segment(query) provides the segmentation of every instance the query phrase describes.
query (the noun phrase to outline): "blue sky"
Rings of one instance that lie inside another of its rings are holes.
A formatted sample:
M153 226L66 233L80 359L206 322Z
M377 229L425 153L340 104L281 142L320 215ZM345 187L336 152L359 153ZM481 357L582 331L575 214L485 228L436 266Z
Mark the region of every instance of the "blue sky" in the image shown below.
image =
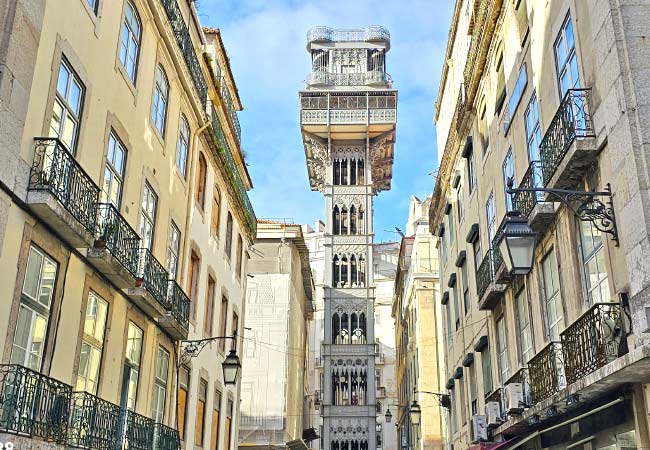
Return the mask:
M434 105L453 4L451 0L201 0L197 2L201 20L204 25L220 28L244 107L239 116L242 127L242 142L255 188L249 194L258 217L286 217L300 223L313 223L316 219L324 218L324 202L320 193L310 191L299 127L298 94L310 69L310 58L305 48L307 30L313 26L322 25L338 28L361 28L371 25L383 25L391 31L391 49L387 57L387 68L399 93L397 137L392 189L375 197L375 225L376 241L396 240L399 236L385 231L397 226L403 229L407 218L410 195L416 195L422 198L433 190L433 178L427 174L438 164L433 121Z

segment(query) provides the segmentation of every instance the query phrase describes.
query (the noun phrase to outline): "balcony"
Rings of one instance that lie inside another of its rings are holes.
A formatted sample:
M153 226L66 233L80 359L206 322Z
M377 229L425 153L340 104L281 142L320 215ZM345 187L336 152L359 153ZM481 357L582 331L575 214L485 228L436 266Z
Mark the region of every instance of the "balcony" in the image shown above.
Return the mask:
M68 419L72 390L70 386L19 365L0 365L0 432L36 437L63 445L66 441Z
M115 450L116 438L120 435L122 419L122 412L119 406L99 398L86 392L73 392L72 397L72 403L68 433L68 446L90 450Z
M331 73L323 71L314 71L308 74L306 83L309 86L369 86L378 85L391 87L392 83L391 76L382 71L375 70L362 73L353 73L347 74L335 73Z
M477 8L475 5L474 13L471 19L471 42L463 72L463 78L468 100L473 101L473 92L475 92L475 86L482 75L486 64L489 47L489 42L491 42L498 16L501 10L503 0L479 0Z
M154 426L153 441L153 449L158 450L180 450L180 440L179 433L177 430L157 422Z
M532 402L535 404L543 401L566 387L566 380L564 359L561 342L552 341L539 351L528 363L528 372L530 377L531 395Z
M130 450L150 450L153 448L154 436L154 421L151 419L131 411L126 411L126 420L125 429L123 435L123 448Z
M477 292L479 299L479 309L484 310L493 310L503 296L507 286L497 281L497 271L502 264L503 266L503 260L500 251L495 248L491 248L486 254L477 271Z
M178 283L174 280L169 280L168 282L166 306L168 311L164 316L158 319L158 325L162 328L175 340L182 340L187 338L189 323L190 299Z
M92 245L96 221L96 211L100 189L78 163L60 140L48 138L35 138L35 153L30 175L27 198L27 202L36 215L51 227L75 248L86 248Z
M206 107L208 87L198 58L191 39L190 32L176 0L160 0L164 8L177 43L191 77L199 98L203 106Z
M379 26L373 26L362 29L354 29L350 30L334 29L322 26L311 28L307 35L307 48L309 49L312 43L352 42L378 42L376 41L390 43L390 33L386 28Z
M564 356L566 380L567 384L573 383L627 353L624 331L622 312L620 303L596 303L561 333L562 349Z
M528 218L529 224L533 230L542 233L548 229L552 224L555 213L555 204L551 201L545 201L543 193L529 192L518 192L513 195L513 209L518 211ZM543 188L543 164L539 161L532 161L519 184L518 189L522 189Z
M234 108L233 102L229 91L227 86L225 82L221 82L221 97L226 107L227 113L228 116L234 131L234 135L238 143L242 142L241 141L241 127L238 119L237 112Z
M162 265L153 255L149 249L142 248L137 251L139 263L135 286L126 289L127 294L135 304L137 304L150 318L159 319L164 317L167 312L167 294L169 274Z
M568 91L562 101L544 136L540 145L543 179L544 186L548 188L565 189L572 189L578 187L582 182L585 172L596 160L598 153L590 105L591 89L574 89Z
M105 275L117 286L122 289L127 289L135 286L135 279L138 273L139 266L138 251L141 241L138 235L119 212L112 204L98 204L97 209L97 224L96 237L93 247L88 249L87 255L92 264Z

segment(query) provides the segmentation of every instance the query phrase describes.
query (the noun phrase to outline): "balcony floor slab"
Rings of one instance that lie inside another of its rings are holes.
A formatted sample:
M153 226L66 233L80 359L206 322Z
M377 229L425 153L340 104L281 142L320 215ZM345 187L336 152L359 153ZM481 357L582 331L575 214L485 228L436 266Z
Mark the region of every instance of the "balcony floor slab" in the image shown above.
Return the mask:
M136 286L123 289L123 292L139 307L150 317L155 320L158 320L166 316L167 312L166 308L156 300L152 294L143 286Z
M167 312L164 316L159 318L158 321L159 326L166 331L167 334L174 340L182 340L187 339L188 334L188 330L181 325L178 321L171 313Z
M597 399L609 393L620 391L623 386L633 383L650 383L650 344L637 348L611 362L563 389L559 392L527 409L520 415L511 418L503 424L496 430L496 434L517 434L529 430L528 419L534 415L539 415L543 423L545 417L545 412L551 407L557 407L557 413L553 417L553 419L567 411L566 400L570 395L578 394L580 403L586 403Z
M547 188L560 189L574 189L580 187L583 182L586 171L596 160L599 153L595 137L586 137L584 138L575 138L568 150L557 166L551 178L546 185Z
M554 220L556 211L556 203L545 201L536 204L528 217L529 226L535 231L539 233L543 233L549 229Z
M67 242L75 248L87 248L91 246L94 240L93 234L72 215L56 198L53 194L48 191L42 190L32 190L28 192L26 201L37 216L51 227Z
M90 247L87 251L87 258L95 267L118 287L121 289L126 289L135 286L136 280L134 276L112 255L108 249L102 248Z
M479 310L493 310L497 305L500 299L503 298L505 292L507 288L507 284L495 283L490 283L490 284L485 291L481 297L479 304Z

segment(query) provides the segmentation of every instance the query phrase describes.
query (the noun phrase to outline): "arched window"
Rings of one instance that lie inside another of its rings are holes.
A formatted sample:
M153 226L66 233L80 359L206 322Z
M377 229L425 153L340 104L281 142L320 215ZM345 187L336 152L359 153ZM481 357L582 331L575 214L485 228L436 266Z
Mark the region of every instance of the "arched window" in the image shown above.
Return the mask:
M340 333L341 327L341 323L340 316L338 312L335 312L332 317L332 339L334 343L338 337Z
M355 255L350 256L351 274L351 287L356 287L358 283L357 270L357 263Z
M178 140L176 161L176 165L184 179L186 175L187 160L187 156L189 151L190 139L190 129L189 124L185 115L181 115L180 123L179 128L179 135Z
M349 233L348 220L348 211L347 209L344 205L341 210L341 219L340 234L347 234Z
M343 313L341 316L341 327L339 333L338 340L337 338L337 343L342 344L348 344L350 337L350 328L349 317L347 313Z
M340 261L338 255L335 255L333 259L332 268L332 285L333 287L337 287L340 281Z
M120 42L120 62L130 80L135 84L136 80L139 52L139 48L141 40L141 21L137 11L133 4L129 1L126 6L124 19L122 27Z
M360 255L358 262L359 267L358 272L358 281L359 287L364 287L365 285L365 266L366 268L365 260L362 255L361 257Z
M345 185L349 184L348 181L348 160L346 159L342 159L341 162L341 183L339 184Z
M353 159L351 160L350 169L350 184L352 185L356 185L357 183L357 160Z
M334 160L334 171L333 175L334 185L340 185L341 183L341 164L340 160L336 159L338 160Z
M152 106L152 119L154 124L160 135L164 137L165 130L166 114L169 96L169 83L163 67L159 64L156 71L155 86L154 96Z
M196 186L195 199L201 209L204 209L205 192L206 184L206 178L207 166L205 158L203 154L199 152L196 180Z
M357 211L354 205L353 204L350 208L350 234L357 234Z
M365 234L365 220L364 211L362 206L359 206L358 215L358 224L357 228L358 230L358 234Z
M358 184L361 185L365 184L365 174L364 163L363 159L359 159L358 163L357 164L358 180Z
M348 272L349 269L348 264L348 259L345 255L341 258L341 262L340 269L341 267L340 283L341 287L348 287L348 281L349 277Z
M340 234L340 226L341 216L340 211L338 205L335 205L334 209L333 210L333 234L336 235Z

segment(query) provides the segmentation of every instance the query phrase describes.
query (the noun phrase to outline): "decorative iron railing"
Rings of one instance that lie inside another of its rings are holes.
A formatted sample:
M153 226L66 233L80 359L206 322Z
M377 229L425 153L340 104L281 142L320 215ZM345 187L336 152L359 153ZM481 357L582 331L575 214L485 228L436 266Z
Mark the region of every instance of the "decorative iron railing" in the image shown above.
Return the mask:
M565 366L561 343L556 341L552 341L539 351L528 363L528 372L530 377L531 397L534 404L541 402L566 387Z
M312 28L308 31L307 38L307 42L354 42L377 41L390 41L390 33L386 28L379 26L373 26L363 29L342 30L329 28L329 27L320 26Z
M125 418L125 425L123 435L123 450L150 450L153 446L154 424L154 420L138 414L132 411L126 411Z
M369 72L344 74L336 73L331 73L323 71L314 71L308 74L306 81L307 85L323 85L346 86L360 86L378 84L386 84L390 85L392 80L389 74L378 70L368 71Z
M47 138L35 138L35 153L30 175L29 190L35 191L40 190L50 192L67 211L88 230L92 232L95 228L96 212L100 189L78 163L63 143L59 139Z
M589 374L619 357L624 349L624 332L622 311L620 303L596 303L561 333L562 350L564 355L566 378L567 383L570 384Z
M532 211L537 203L543 201L543 194L527 191L520 191L513 194L512 198L513 210L521 212L524 216L528 216ZM524 175L517 189L522 189L543 188L543 164L539 161L532 161Z
M540 152L543 169L543 184L547 185L573 142L577 138L595 137L590 105L591 89L570 89L565 95L540 144Z
M238 118L236 110L235 111L231 95L225 82L222 80L221 87L221 97L225 104L227 111L228 115L234 130L234 134L238 142L241 142L241 127Z
M99 398L87 392L73 392L72 397L72 404L68 432L68 445L72 447L96 450L116 450L116 437L119 436L122 413L119 406Z
M494 248L488 250L477 270L477 292L479 299L483 296L489 285L495 282L496 276L496 271L503 262L502 256L499 250Z
M384 92L357 94L349 94L315 93L309 92L300 94L301 110L325 110L329 109L333 110L374 109L396 109L397 101L396 93Z
M141 240L137 233L131 227L126 220L112 204L103 203L98 205L97 226L95 247L99 247L104 246L132 275L137 276L139 267L139 257L138 252Z
M165 10L177 42L191 76L194 85L203 107L206 107L208 89L206 81L190 35L190 32L176 0L160 0Z
M178 323L187 331L189 324L190 300L189 297L175 280L169 280L168 284L167 299L167 306L171 314Z
M0 365L0 432L33 436L61 444L65 444L72 387L22 366L13 364L11 365Z
M167 306L167 292L169 275L162 264L156 259L149 249L145 248L138 249L139 265L137 277L142 281L142 285L155 299L159 303L164 306Z
M180 446L180 440L178 431L160 423L155 423L153 437L153 450L179 450Z
M254 211L234 160L231 149L223 133L222 125L216 113L214 106L211 109L211 121L214 137L218 145L219 155L223 161L230 183L242 204L243 211L249 227L254 234L257 228L257 220Z

